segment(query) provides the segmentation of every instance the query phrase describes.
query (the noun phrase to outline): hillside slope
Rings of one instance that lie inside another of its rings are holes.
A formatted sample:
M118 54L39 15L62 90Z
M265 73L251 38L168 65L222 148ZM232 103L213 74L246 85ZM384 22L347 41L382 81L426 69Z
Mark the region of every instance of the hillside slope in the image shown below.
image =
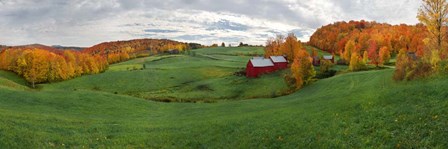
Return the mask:
M127 96L117 95L104 92L55 90L41 91L29 91L8 87L0 88L0 120L0 148L37 147L111 147L120 148L124 147L177 148L181 147L194 148L260 148L264 147L305 148L313 147L334 148L363 148L367 147L382 148L402 147L406 148L447 147L448 132L446 128L448 121L447 96L448 78L441 78L403 83L396 83L391 80L393 69L345 74L319 81L291 95L273 99L264 99L214 103L210 104L168 103L153 102Z
M60 89L71 90L82 90L99 91L132 96L152 100L170 102L213 102L221 100L237 100L264 97L275 97L283 95L288 91L288 87L285 82L282 76L286 71L281 71L264 75L260 78L256 79L248 79L242 74L235 74L243 71L249 59L251 54L263 52L262 48L256 47L246 47L244 48L208 48L192 50L195 54L168 55L159 55L143 58L139 58L110 66L108 71L97 75L90 75L67 81L42 85L44 90L56 90Z

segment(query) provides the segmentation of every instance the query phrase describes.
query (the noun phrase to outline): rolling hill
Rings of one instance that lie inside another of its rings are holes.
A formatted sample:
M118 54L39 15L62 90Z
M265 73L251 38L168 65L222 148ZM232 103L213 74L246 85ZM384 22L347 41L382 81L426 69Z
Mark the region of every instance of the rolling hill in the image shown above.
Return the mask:
M254 100L240 100L236 101L220 100L215 103L166 103L147 100L126 93L126 91L161 90L179 85L172 82L191 79L196 82L171 89L180 97L214 97L217 89L234 88L227 83L240 80L239 85L248 87L242 89L252 92L259 90L256 84L267 85L262 82L278 82L282 72L266 76L256 80L248 80L227 74L239 69L235 64L243 64L248 55L256 54L260 50L252 49L229 49L218 48L194 50L194 56L189 55L150 57L113 65L104 74L85 76L61 83L46 84L39 90L30 89L25 86L25 81L12 73L0 71L0 137L0 148L44 147L69 148L268 148L391 148L395 147L410 148L442 148L448 146L445 140L448 136L446 128L448 121L447 115L448 79L444 77L400 83L392 81L392 69L341 74L331 78L320 80L293 94L276 98L261 98ZM211 83L213 92L191 95L188 88ZM219 68L222 74L199 73L204 69ZM129 71L128 68L141 66L146 63L146 69ZM274 86L273 89L263 89L261 93L278 88ZM119 85L123 80L131 85ZM158 83L154 80L165 79Z
M263 52L262 48L250 47L242 48L209 48L194 50L189 54L175 55L159 55L146 58L139 58L125 62L110 66L109 71L96 75L85 76L77 79L62 82L43 85L43 89L59 89L99 91L132 96L152 100L170 102L215 102L219 100L237 100L264 97L276 97L284 94L288 91L288 87L280 76L287 71L282 71L263 76L261 79L248 79L238 74L245 69L248 59L254 54Z

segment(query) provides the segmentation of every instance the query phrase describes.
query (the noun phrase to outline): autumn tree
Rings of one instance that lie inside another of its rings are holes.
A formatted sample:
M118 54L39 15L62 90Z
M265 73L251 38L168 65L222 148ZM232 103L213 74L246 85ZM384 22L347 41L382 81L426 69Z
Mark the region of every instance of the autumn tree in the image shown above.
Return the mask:
M45 52L42 50L32 49L34 50L28 50L23 53L22 57L25 62L23 64L25 65L19 66L21 65L18 66L24 68L22 74L27 81L31 83L32 87L35 88L35 84L37 83L41 83L47 81L47 77L49 65L47 60L46 62Z
M447 31L446 28L448 21L448 4L446 0L423 0L423 4L419 10L417 17L421 23L425 25L429 33L427 39L425 39L425 44L428 50L429 50L426 55L426 59L432 66L434 70L439 70L439 63L441 60L440 55L442 51L440 50L446 49L447 45L445 40Z
M342 57L347 63L348 64L350 62L352 53L355 49L355 42L353 40L349 40L345 46L344 51Z
M444 41L446 34L446 28L443 28L447 25L448 21L448 4L446 0L423 0L423 4L419 10L417 17L421 23L422 23L426 26L429 33L428 35L429 41L427 45L431 50L440 50L444 47L445 41Z
M266 45L264 51L265 49L265 57L267 57L277 55L279 49L279 45L278 44L274 38L270 38L266 41Z
M363 54L363 63L367 64L368 62L368 51L364 51Z
M370 60L370 63L373 64L378 67L378 66L380 62L379 58L378 49L377 42L375 40L371 40L369 43L369 46L367 52L368 50L368 56Z
M330 71L330 69L335 65L329 60L321 60L320 65L320 73L325 73Z
M352 54L351 57L349 66L349 70L351 71L355 71L362 70L367 68L366 64L364 63L362 57L361 58L357 52L356 52Z
M302 74L300 69L302 64L301 64L299 59L294 59L292 64L291 65L291 69L292 77L293 77L295 81L295 85L296 89L298 89L302 88L302 87L304 83L303 78L303 74Z
M381 48L379 52L379 64L382 66L390 61L391 57L389 49L387 46L385 46Z
M409 60L406 54L406 49L401 49L398 55L397 56L396 68L393 77L393 79L397 81L401 81L405 79L406 77L407 71L409 68Z
M221 47L225 47L225 43L223 42L222 41Z
M274 40L274 55L282 55L284 54L283 52L282 54L281 47L285 42L285 36L280 34L276 35L276 36Z
M425 77L431 75L434 71L439 72L442 70L446 69L447 66L440 67L443 58L442 55L447 46L446 41L446 29L448 21L448 3L444 0L423 0L423 4L419 10L417 17L422 24L426 26L427 34L426 38L423 41L426 51L425 49L423 53L421 48L417 46L416 51L417 53L407 53L404 48L400 51L396 64L396 70L394 74L394 79L397 80L412 80L412 79ZM408 39L412 42L406 46L415 46L416 41L422 40L417 38L417 39L410 38ZM421 59L415 57L418 53L421 56Z
M295 59L295 56L299 54L296 53L301 49L303 48L301 44L297 39L297 37L293 34L295 33L289 33L287 37L285 38L285 42L281 45L280 49L281 53L282 54L286 55L287 59L290 60Z
M311 83L312 79L315 77L316 73L312 64L310 55L306 51L305 49L299 49L296 53L296 55L292 64L291 63L291 68L292 76L294 77L295 81L296 88L299 89L308 84Z

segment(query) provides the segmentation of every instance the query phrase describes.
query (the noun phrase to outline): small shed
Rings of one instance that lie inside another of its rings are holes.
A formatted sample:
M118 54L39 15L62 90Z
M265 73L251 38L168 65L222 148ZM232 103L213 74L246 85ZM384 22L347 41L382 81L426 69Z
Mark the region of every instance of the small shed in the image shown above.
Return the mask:
M262 57L255 57L251 59L250 59L248 63L247 62L246 72L246 76L250 78L255 78L263 74L272 72L276 70L274 64L271 60L272 59L266 59Z
M324 61L325 60L330 60L333 64L334 62L334 56L332 55L327 55L323 56Z
M270 56L271 61L274 63L274 68L275 66L276 70L285 69L288 67L288 62L284 56Z
M408 59L409 58L412 60L417 60L418 58L415 52L407 52Z

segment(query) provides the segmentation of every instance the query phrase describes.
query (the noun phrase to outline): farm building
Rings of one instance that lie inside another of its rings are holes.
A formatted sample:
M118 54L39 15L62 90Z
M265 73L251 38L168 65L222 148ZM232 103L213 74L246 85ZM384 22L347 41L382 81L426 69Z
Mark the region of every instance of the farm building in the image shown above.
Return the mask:
M246 73L246 77L253 78L258 77L259 75L272 72L276 70L275 67L274 63L270 60L272 59L268 59L261 57L255 57L251 59L250 59L248 63L247 62Z
M270 56L271 61L274 63L274 67L278 70L282 69L286 69L288 66L288 62L284 56Z
M327 55L323 56L324 61L325 60L330 60L333 64L334 62L334 56L332 55Z
M319 56L315 56L314 58L313 56L313 60L312 62L314 66L319 66L321 62L321 58ZM332 55L326 55L322 57L322 60L330 60L333 64L334 62L334 56Z
M415 52L407 52L408 59L409 58L412 60L417 60L418 58Z

